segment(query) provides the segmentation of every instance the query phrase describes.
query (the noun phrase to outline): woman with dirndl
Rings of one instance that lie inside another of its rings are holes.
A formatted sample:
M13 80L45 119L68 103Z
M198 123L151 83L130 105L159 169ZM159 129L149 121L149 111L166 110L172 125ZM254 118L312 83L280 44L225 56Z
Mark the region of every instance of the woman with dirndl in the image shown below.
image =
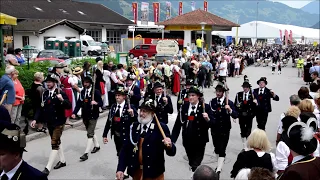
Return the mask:
M74 83L74 85L72 86L75 102L76 103L80 96L80 93L83 87L82 81L81 74L83 71L84 70L80 67L75 67L72 72L73 75L70 77ZM81 111L79 111L77 115L81 116Z

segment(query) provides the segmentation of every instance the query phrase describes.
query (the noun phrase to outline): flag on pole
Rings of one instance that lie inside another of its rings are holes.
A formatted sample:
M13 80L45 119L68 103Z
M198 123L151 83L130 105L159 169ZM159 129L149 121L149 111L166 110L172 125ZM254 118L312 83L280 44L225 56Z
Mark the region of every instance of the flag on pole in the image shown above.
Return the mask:
M195 1L192 1L191 4L191 8L193 12L195 9Z
M132 5L132 10L134 23L137 24L138 16L138 3L137 2L133 2Z
M149 15L149 3L147 2L141 2L141 15L142 13L141 18L141 24L144 25L148 25Z
M208 2L205 0L204 3L204 11L208 11Z
M159 17L160 7L160 3L158 2L153 2L153 10L154 18L154 22L157 23L159 22Z
M170 19L171 17L171 2L166 1L166 20Z
M179 10L178 15L182 15L183 13L183 2L181 0L179 3Z

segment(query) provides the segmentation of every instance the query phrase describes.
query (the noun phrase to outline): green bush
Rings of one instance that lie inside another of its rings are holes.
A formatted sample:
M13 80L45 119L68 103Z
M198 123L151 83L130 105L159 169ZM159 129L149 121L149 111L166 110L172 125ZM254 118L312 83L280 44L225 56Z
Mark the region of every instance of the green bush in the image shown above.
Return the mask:
M17 66L16 68L19 72L19 76L18 78L20 81L26 92L26 94L31 87L31 86L34 80L34 74L37 72L43 72L46 78L46 76L48 72L48 68L55 66L46 61L42 62L31 63L30 65L30 69L28 69L28 65L26 64L21 66ZM30 119L33 113L32 110L31 100L26 95L26 99L22 110L22 115ZM72 61L70 65L70 68L74 68L74 67L78 66L82 67L85 61L89 61L92 65L96 64L95 59L96 58L84 57L80 59L72 60ZM116 63L117 65L117 61L115 58L107 57L106 58L106 62L113 61L115 65ZM4 69L0 69L0 75L1 77L4 73Z

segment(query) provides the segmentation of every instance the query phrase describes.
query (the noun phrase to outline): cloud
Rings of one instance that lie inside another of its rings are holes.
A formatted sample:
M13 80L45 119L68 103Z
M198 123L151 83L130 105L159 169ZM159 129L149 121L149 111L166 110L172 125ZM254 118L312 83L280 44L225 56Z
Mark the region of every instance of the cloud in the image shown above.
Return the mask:
M273 0L273 2L279 2L287 5L293 8L301 8L311 2L313 2L309 0L305 1L289 1L277 0Z

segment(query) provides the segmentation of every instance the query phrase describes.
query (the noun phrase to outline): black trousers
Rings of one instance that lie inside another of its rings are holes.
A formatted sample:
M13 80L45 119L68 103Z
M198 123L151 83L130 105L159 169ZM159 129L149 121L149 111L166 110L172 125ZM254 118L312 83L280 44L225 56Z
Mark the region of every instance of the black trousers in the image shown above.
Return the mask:
M115 147L116 145L117 156L119 156L123 143L121 137L121 136L114 135L113 138L114 136Z
M225 157L226 155L226 149L228 144L230 133L230 131L226 131L228 132L211 132L213 144L215 149L214 152L220 156L218 157Z
M251 133L252 128L253 118L252 116L239 116L239 122L241 134L242 139L243 138L248 138L248 137Z
M265 127L267 122L268 116L268 112L258 111L256 115L257 127L262 130L265 130Z
M226 76L219 76L219 80L218 78L219 82L224 83L225 80L226 82Z
M193 173L197 168L199 166L200 166L204 156L206 143L194 143L193 141L189 140L183 140L183 145L185 149L186 153L188 157L189 163L190 168L191 167Z

